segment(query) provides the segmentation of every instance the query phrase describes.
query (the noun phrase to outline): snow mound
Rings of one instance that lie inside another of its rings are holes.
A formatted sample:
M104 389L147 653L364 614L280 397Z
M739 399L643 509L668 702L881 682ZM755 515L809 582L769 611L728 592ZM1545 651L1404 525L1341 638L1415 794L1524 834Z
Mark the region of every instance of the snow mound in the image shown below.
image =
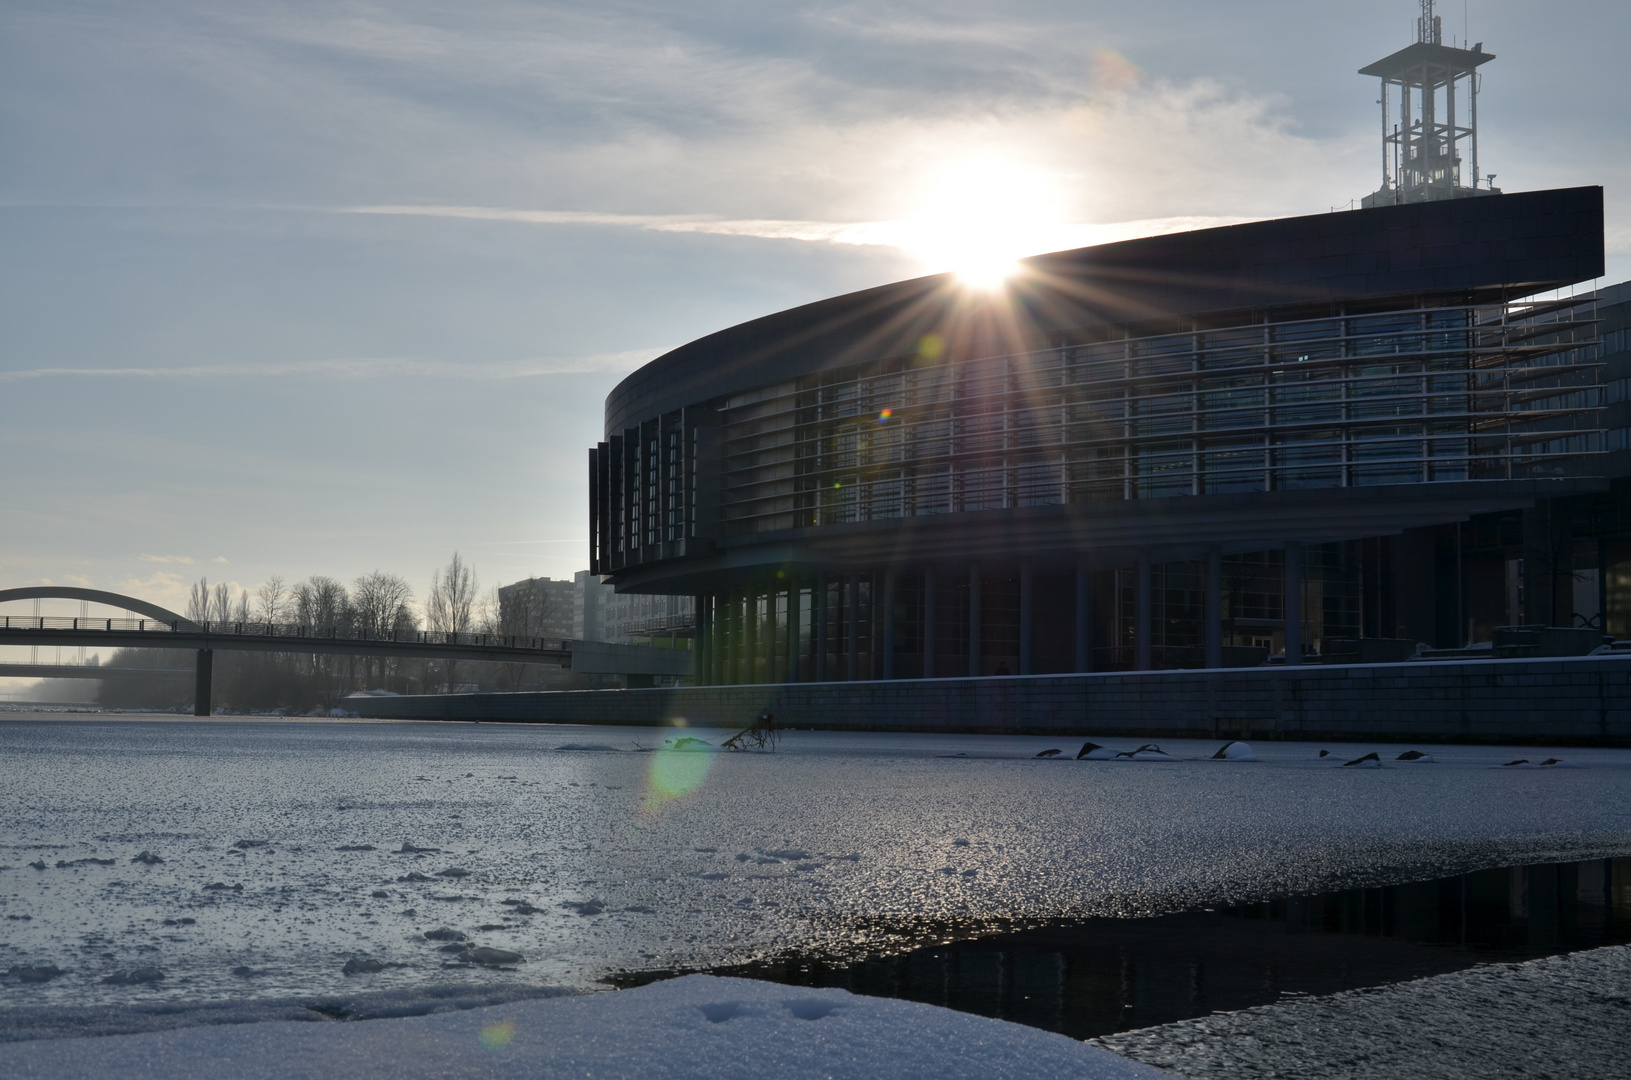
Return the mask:
M1260 760L1256 753L1248 743L1236 740L1227 744L1211 756L1215 760L1247 761L1256 762Z
M854 996L842 990L797 988L762 982L694 975L628 991L518 1002L455 1013L354 1023L273 1022L128 1035L8 1044L6 1075L17 1080L157 1080L178 1077L232 1076L236 1080L414 1080L457 1076L463 1078L641 1077L656 1080L872 1078L939 1080L1066 1077L1084 1080L1153 1080L1170 1074L1054 1033L911 1002Z

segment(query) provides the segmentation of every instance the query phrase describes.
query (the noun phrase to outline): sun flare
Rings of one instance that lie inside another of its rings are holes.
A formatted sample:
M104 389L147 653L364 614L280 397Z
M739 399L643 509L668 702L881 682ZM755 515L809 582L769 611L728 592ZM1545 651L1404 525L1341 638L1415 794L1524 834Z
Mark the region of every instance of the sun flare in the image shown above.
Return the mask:
M946 168L930 181L921 208L913 219L914 249L933 269L953 272L971 287L990 289L999 287L1017 270L1019 258L1051 249L1060 220L1060 198L1056 187L1042 174L1013 166L971 162Z

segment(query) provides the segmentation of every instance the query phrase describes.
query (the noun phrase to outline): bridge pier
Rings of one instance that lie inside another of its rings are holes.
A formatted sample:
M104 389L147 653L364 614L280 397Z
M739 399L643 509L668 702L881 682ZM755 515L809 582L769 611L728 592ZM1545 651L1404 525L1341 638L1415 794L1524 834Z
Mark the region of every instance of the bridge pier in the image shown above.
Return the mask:
M213 665L213 651L209 649L199 649L196 656L194 716L210 716L212 711L211 700L212 669Z

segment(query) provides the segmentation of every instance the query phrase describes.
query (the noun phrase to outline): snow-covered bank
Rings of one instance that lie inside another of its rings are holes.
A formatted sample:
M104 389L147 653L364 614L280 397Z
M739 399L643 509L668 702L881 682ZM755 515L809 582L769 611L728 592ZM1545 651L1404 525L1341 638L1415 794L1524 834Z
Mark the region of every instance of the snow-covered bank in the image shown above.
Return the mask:
M529 1001L432 1016L347 1023L275 1022L191 1028L166 1032L8 1044L4 1049L5 1076L19 1080L168 1080L229 1077L235 1080L384 1080L601 1077L815 1080L876 1077L987 1080L1002 1078L1108 1080L1153 1080L1168 1074L1063 1036L921 1004L698 974L627 991Z
M1200 1080L1234 1080L1239 1077L1320 1080L1520 1080L1531 1077L1600 1079L1631 1074L1631 946L1613 946L1516 964L1492 965L1391 986L1278 1004L1107 1036L1094 1042Z

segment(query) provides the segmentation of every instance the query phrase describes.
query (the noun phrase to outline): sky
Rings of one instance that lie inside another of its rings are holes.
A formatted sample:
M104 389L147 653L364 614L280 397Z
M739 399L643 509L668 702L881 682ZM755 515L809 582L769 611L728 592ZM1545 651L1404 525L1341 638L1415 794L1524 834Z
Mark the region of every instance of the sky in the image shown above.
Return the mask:
M537 575L566 577L587 566L585 450L600 438L604 395L637 365L702 334L792 305L953 266L971 244L1009 244L1022 254L1189 227L1330 211L1378 187L1381 159L1375 83L1355 71L1414 40L1415 2L1009 0L1005 3L529 2L241 2L6 0L0 21L0 588L52 582L115 590L179 608L199 577L251 591L269 575L401 573L423 599L433 570L458 549L488 586ZM1631 278L1631 84L1622 67L1631 14L1624 0L1474 0L1441 6L1445 36L1493 51L1480 98L1483 165L1506 191L1597 183L1607 188L1609 280Z

